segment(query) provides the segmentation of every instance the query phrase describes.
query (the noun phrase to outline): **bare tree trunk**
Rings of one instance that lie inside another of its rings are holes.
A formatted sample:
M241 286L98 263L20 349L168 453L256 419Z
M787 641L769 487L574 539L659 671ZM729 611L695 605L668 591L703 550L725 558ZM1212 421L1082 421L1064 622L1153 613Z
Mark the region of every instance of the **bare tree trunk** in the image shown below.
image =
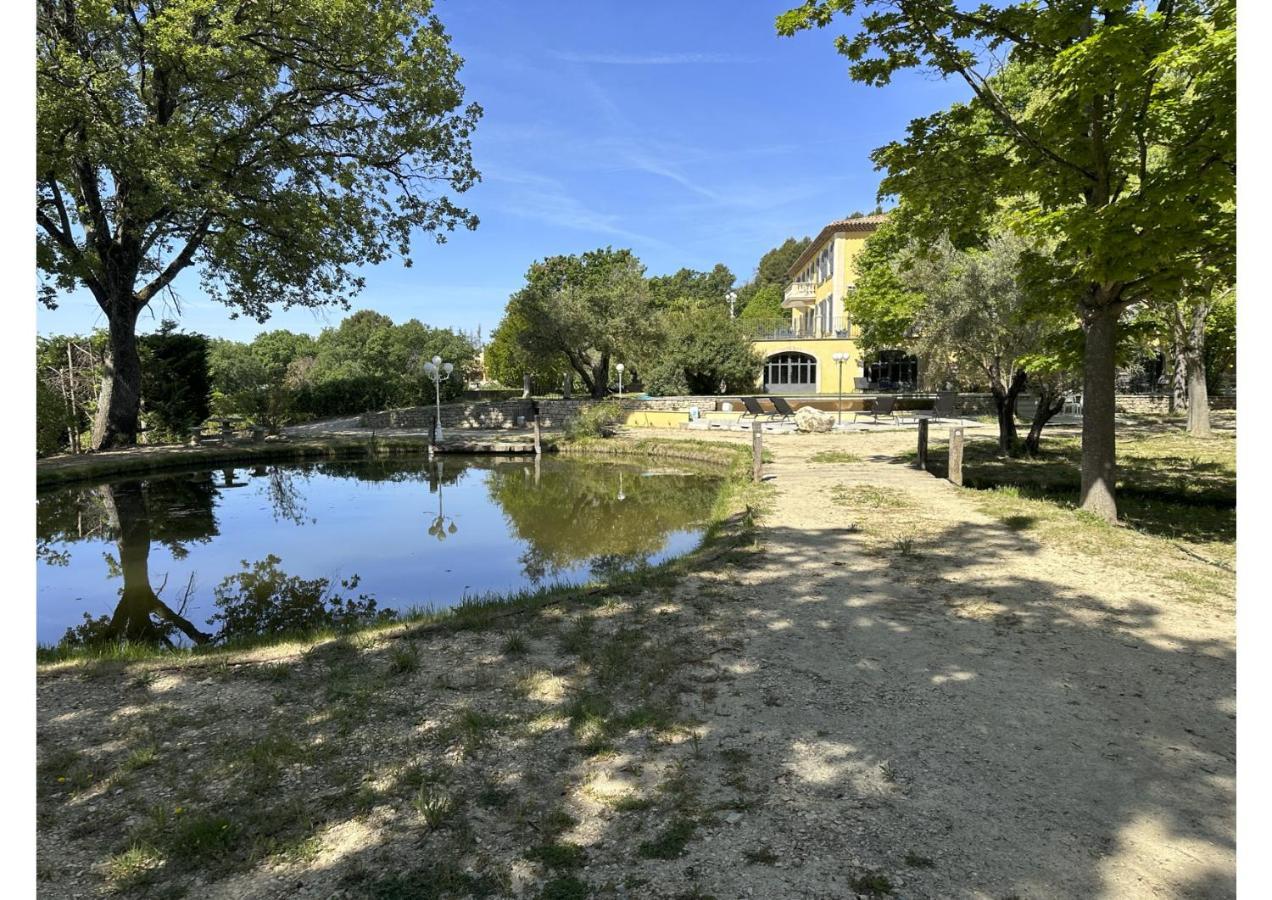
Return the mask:
M1040 440L1043 429L1052 418L1063 410L1065 402L1065 397L1063 391L1055 391L1044 385L1039 392L1038 404L1031 425L1030 430L1025 440L1025 449L1032 457L1040 454Z
M1172 357L1171 386L1168 410L1172 414L1184 411L1187 407L1186 380L1186 354L1183 343L1177 332L1174 344L1174 349Z
M1013 375L1010 385L1005 390L1000 379L994 378L991 387L997 412L999 435L999 451L1005 455L1010 455L1016 450L1017 432L1015 421L1015 413L1017 400L1027 381L1027 373L1023 370L1018 370Z
M602 353L599 360L593 367L592 375L591 396L595 399L604 399L608 393L608 377L610 359L608 353Z
M1115 355L1120 307L1097 296L1094 303L1087 307L1084 324L1085 336L1085 354L1083 370L1083 414L1080 507L1111 522L1117 519L1116 497Z
M92 449L97 450L134 445L137 439L141 388L141 368L136 334L137 308L129 296L109 305L107 310L110 341L91 440Z
M1194 437L1207 437L1211 436L1209 399L1205 373L1205 322L1211 304L1199 303L1193 307L1188 339L1187 376L1188 407L1187 432Z

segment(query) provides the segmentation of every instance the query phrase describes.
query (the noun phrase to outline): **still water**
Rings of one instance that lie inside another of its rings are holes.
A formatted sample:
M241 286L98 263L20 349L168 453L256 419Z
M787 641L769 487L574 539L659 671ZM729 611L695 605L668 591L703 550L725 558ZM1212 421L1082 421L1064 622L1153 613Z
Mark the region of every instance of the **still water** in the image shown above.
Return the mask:
M719 477L683 468L623 461L553 457L445 456L432 461L415 457L242 467L182 472L51 490L40 495L37 508L37 641L53 645L87 616L141 637L159 618L161 609L178 616L180 624L168 634L176 644L227 626L228 619L212 620L228 597L240 612L251 605L257 621L272 621L262 607L278 602L278 584L291 586L290 596L306 592L374 600L378 610L452 606L463 598L566 582L579 583L625 567L664 560L694 548L719 487Z

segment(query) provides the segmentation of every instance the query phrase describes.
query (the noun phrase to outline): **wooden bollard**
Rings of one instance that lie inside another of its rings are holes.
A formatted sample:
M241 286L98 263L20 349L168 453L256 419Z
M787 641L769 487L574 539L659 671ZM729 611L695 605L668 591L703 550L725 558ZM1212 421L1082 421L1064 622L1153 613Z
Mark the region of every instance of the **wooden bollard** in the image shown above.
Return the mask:
M929 422L927 418L921 418L918 423L917 468L926 472L927 467L929 432Z
M964 431L962 427L950 429L949 440L948 467L948 480L959 486L963 486L963 469Z
M752 421L752 428L753 472L753 481L759 483L762 478L762 427L760 421Z
M540 423L538 415L534 415L533 420L534 446L534 451L537 456L541 454L541 442Z

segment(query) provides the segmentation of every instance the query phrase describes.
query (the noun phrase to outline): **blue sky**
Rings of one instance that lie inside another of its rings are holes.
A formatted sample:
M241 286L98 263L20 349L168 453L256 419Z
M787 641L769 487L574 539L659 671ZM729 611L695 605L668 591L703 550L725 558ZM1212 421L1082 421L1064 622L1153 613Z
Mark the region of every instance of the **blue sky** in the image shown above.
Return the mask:
M633 248L652 275L725 263L745 282L763 252L790 236L814 235L828 220L873 207L879 177L868 158L871 149L903 135L908 121L966 97L966 87L910 72L882 90L855 85L831 42L841 28L779 38L773 20L796 1L612 3L440 0L437 9L466 65L461 75L469 96L486 110L474 139L474 160L484 180L459 199L482 219L477 231L457 233L440 247L422 235L410 270L393 261L364 271L366 287L352 305L441 327L492 330L529 265L539 258L609 246ZM142 317L141 330L151 330L163 316L178 317L184 329L247 340L262 330L282 327L314 333L344 317L340 309L279 311L263 326L250 319L231 320L227 310L200 295L197 276L188 272L176 284L182 300L180 314L160 303ZM37 314L40 333L80 332L105 324L89 295L80 292Z

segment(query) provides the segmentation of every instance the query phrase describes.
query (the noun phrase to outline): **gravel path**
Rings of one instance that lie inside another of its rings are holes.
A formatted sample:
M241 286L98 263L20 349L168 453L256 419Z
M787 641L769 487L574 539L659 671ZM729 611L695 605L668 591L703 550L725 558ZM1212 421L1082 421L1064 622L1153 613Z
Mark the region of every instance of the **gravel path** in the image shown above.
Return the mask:
M727 668L736 678L704 726L711 743L749 753L753 779L774 786L766 804L739 819L734 844L767 843L788 867L723 871L707 888L721 896L825 896L851 860L880 869L902 897L1222 897L1235 892L1235 633L1232 601L1217 599L1211 609L1173 603L1145 572L1053 551L977 512L964 491L880 456L857 464L809 464L808 456L843 439L805 437L771 442L778 461L767 468L778 491L765 520L765 564L729 580L744 602L728 607L745 642ZM880 553L869 535L869 515L831 502L832 485L886 493L909 505L916 535L906 552Z

